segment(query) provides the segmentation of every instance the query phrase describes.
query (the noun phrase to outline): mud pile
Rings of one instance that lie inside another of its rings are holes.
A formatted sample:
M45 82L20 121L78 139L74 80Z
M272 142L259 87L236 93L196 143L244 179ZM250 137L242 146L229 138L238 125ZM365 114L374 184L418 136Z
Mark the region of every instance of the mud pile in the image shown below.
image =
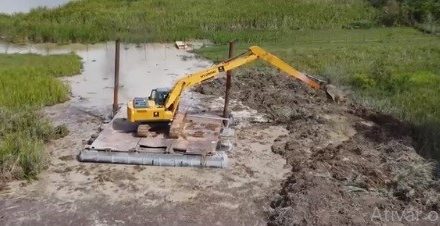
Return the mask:
M425 216L432 211L439 212L440 203L439 198L440 185L435 176L435 165L419 156L414 149L409 127L403 123L391 117L374 112L348 102L336 104L328 100L324 92L311 90L298 82L272 71L248 70L235 72L233 80L232 97L257 110L265 113L276 123L285 125L290 134L278 138L272 147L272 151L283 156L292 167L292 172L282 185L282 189L272 200L268 214L269 225L322 224L353 224L377 222L403 221L432 222ZM197 88L202 94L224 95L224 79L219 79ZM385 211L394 211L401 214L412 210L419 211L419 218L400 218L385 216Z

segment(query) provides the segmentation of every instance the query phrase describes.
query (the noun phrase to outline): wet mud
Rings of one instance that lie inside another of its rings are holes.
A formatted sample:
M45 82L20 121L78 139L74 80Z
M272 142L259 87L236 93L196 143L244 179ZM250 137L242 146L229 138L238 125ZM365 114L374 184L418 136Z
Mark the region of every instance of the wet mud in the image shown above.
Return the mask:
M437 211L440 203L438 192L440 188L435 172L435 164L423 158L417 154L407 125L392 117L366 109L347 100L341 103L335 103L327 99L324 91L315 91L272 70L256 70L249 69L236 72L233 81L232 96L247 105L265 114L276 124L286 126L288 133L278 137L272 147L272 151L283 156L292 168L290 175L282 182L282 189L272 198L271 207L267 212L268 225L301 225L306 224L317 225L328 224L332 225L382 223L437 223L419 218L416 222L393 218L375 218L374 211L394 211L398 213L410 209L414 209L426 215L432 211ZM220 79L198 88L199 92L212 95L223 95L225 79Z

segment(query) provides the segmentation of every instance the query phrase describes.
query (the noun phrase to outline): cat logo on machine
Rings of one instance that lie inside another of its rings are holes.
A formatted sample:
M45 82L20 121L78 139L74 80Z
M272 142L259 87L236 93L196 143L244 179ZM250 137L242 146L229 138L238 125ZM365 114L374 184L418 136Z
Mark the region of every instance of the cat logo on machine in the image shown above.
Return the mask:
M159 117L159 112L154 112L153 115L155 117Z

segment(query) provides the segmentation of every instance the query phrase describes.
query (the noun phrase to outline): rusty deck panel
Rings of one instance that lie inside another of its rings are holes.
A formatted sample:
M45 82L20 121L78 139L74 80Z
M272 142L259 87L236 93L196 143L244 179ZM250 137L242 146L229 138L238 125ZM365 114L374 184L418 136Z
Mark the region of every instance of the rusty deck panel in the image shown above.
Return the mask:
M103 130L90 146L89 149L101 151L132 152L171 153L179 153L201 155L208 155L215 154L216 149L223 123L223 119L217 116L206 114L186 114L179 127L179 136L175 139L169 139L163 134L156 132L151 132L151 136L144 138L136 137L136 131L137 125L126 120L126 108L122 108L115 116L113 120L102 127Z

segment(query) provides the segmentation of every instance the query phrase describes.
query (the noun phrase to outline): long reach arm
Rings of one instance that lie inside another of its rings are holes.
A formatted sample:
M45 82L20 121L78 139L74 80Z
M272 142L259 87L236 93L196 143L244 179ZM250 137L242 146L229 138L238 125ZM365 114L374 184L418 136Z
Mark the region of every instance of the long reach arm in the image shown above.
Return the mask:
M234 69L258 59L262 59L290 76L300 80L315 89L320 89L320 85L316 82L292 67L279 58L257 46L251 46L248 51L236 57L229 59L210 68L191 74L188 76L177 81L170 92L165 103L165 108L173 112L176 111L183 91L206 80L214 78L218 73Z

